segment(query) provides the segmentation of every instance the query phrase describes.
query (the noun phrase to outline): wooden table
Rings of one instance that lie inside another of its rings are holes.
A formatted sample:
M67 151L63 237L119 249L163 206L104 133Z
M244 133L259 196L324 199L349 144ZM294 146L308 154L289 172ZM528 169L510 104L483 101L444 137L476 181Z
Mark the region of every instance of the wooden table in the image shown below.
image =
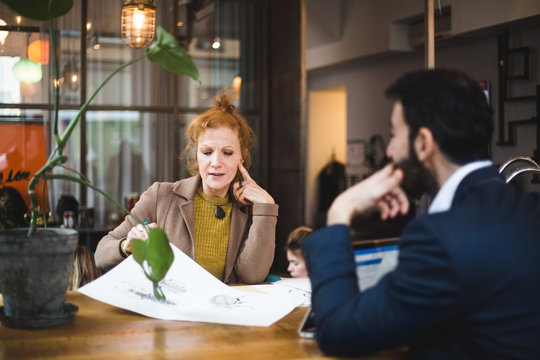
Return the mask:
M150 318L97 301L77 292L69 292L66 301L78 306L79 310L71 323L53 328L33 330L14 329L0 326L0 359L115 359L120 360L131 359L285 359L324 358L315 341L300 338L296 333L307 307L298 308L270 327L252 327L190 322L158 320ZM403 353L384 352L368 359L399 359L403 357Z

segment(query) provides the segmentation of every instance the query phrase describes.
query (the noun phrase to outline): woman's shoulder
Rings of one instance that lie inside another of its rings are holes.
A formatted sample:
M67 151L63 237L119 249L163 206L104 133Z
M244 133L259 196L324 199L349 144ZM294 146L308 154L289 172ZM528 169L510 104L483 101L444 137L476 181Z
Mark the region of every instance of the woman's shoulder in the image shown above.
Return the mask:
M198 176L191 176L193 177L186 178L173 182L161 182L157 181L152 184L147 190L148 193L153 193L162 195L167 194L174 194L189 198L194 194L197 188L200 181Z
M185 178L173 183L168 183L173 193L182 197L189 199L193 199L198 188L200 184L201 180L199 175L195 175L187 178Z

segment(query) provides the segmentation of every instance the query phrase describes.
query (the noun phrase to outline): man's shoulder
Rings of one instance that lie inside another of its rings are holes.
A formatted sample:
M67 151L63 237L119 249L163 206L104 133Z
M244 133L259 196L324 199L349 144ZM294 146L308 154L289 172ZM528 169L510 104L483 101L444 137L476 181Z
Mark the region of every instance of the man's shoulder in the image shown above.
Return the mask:
M415 244L429 244L440 247L451 253L459 254L460 258L467 255L474 256L473 249L482 250L497 251L492 244L510 241L517 238L525 240L540 233L540 195L535 193L526 193L512 186L496 181L478 182L467 191L457 195L451 207L446 211L423 215L411 221L403 231L401 239L407 242L411 241Z

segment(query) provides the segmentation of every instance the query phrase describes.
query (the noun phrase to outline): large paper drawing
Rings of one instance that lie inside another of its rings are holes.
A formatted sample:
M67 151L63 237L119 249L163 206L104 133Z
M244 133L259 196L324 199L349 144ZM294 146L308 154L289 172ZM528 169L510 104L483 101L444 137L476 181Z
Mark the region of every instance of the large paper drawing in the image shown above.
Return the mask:
M79 289L80 292L97 300L150 317L168 320L178 320L254 326L268 326L280 319L303 302L296 297L282 294L247 291L226 285L217 279L177 248L173 246L175 260L162 284L162 289L166 297L164 301L157 300L153 295L151 282L147 280L140 267L131 256L101 277Z

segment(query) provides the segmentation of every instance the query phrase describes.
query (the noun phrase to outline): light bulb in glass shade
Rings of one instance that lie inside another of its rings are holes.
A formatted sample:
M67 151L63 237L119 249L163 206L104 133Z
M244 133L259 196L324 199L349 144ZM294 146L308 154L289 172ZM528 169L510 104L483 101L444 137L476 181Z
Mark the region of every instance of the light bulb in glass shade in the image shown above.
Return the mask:
M42 69L40 64L34 61L27 59L22 59L13 65L12 71L15 78L21 82L26 83L36 83L42 79Z
M152 0L127 0L122 8L121 25L121 35L124 42L129 46L133 48L143 48L149 46L154 39L156 23L156 10Z

